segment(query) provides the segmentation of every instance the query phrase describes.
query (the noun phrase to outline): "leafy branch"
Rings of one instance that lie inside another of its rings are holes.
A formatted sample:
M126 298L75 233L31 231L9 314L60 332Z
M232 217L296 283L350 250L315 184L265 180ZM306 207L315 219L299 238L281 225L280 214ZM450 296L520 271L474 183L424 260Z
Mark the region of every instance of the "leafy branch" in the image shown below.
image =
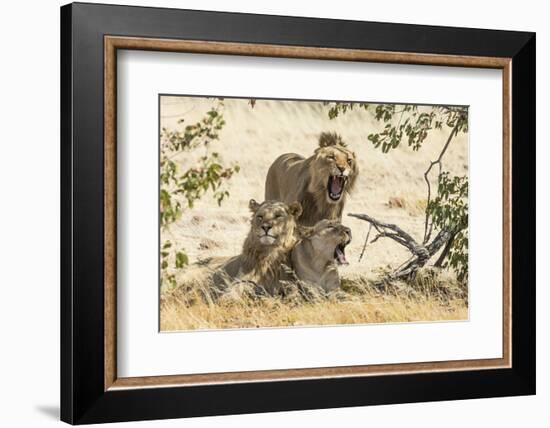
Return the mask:
M365 214L348 214L352 216L367 221L370 225L363 251L367 244L372 226L378 233L371 242L376 242L379 238L388 237L411 251L411 257L388 276L392 279L410 278L442 248L443 250L435 265L443 267L449 266L455 270L460 281L467 280L468 262L468 238L467 234L468 196L468 177L449 177L448 172L443 171L443 159L451 143L459 133L468 131L467 108L458 106L434 106L429 108L411 104L401 105L392 104L340 103L325 103L329 106L328 117L333 119L352 110L357 106L367 111L374 111L374 119L385 124L382 132L369 134L367 138L375 147L386 154L400 146L404 140L413 151L417 151L423 146L431 130L447 128L451 130L437 158L431 161L423 175L427 188L427 201L424 224L424 236L420 244L412 236L396 225L379 221ZM438 167L438 192L433 200L431 184L429 176L434 167ZM434 226L439 231L430 243Z
M209 191L219 205L230 195L224 186L234 174L239 172L239 165L225 166L218 152L210 152L211 145L219 139L219 134L225 124L223 116L223 100L219 98L217 104L207 112L203 118L199 121L179 129L172 129L162 128L160 136L160 223L164 233L168 233L171 225L180 219L185 209L192 209L196 201L202 198ZM177 269L184 267L188 262L188 257L183 249L175 247L171 240L166 239L161 244L161 282L166 282L175 286L175 275L170 267L170 261L173 260L173 266ZM198 158L197 164L183 171L179 171L184 156L189 159L190 154L202 147L206 153ZM186 119L180 119L177 125L183 125Z
M436 198L428 204L427 210L430 214L433 222L440 230L448 230L452 233L443 251L434 265L438 267L450 267L454 269L457 274L457 278L461 281L466 281L468 277L468 187L469 185L467 176L461 176L450 177L447 172L442 172L438 178L438 194Z
M450 133L447 140L440 153L436 160L431 161L423 176L426 183L427 189L427 205L429 208L431 201L431 184L429 178L429 174L434 166L438 165L439 169L438 177L441 177L442 171L442 159L446 152L454 136L456 136L458 132L459 127L457 122ZM433 222L430 222L430 218L431 210L426 208L424 230L424 236L423 243L425 244L430 238L432 232Z
M368 103L341 102L323 102L324 105L329 107L328 113L329 119L334 119L341 115L342 115L356 108L362 109L368 111L371 105Z

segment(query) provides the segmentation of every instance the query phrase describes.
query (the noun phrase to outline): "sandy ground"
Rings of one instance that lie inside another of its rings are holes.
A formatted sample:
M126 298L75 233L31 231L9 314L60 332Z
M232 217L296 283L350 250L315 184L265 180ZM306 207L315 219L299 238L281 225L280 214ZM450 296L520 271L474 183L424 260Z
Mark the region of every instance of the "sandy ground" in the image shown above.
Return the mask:
M249 227L248 200L252 198L263 201L265 176L270 164L282 153L293 152L309 157L317 146L318 135L323 131L337 131L356 153L360 170L355 192L348 198L342 222L352 229L353 241L347 251L350 266L340 270L342 277L373 276L379 268L398 265L409 256L408 251L389 239L382 239L368 246L364 258L358 261L368 228L368 223L348 217L346 213L366 213L379 220L397 224L420 240L423 233L424 209L426 198L426 186L423 179L423 173L430 161L436 158L446 140L448 131L434 130L417 153L405 144L385 155L367 140L368 134L381 131L384 124L376 121L371 114L357 109L330 121L327 114L328 108L320 103L259 100L252 109L246 100L226 99L224 110L225 126L220 134L220 140L215 142L209 150L219 152L226 164L239 164L242 170L232 178L228 186L230 197L219 207L214 199L207 195L197 202L195 208L184 212L183 217L167 231L163 233L162 239L170 238L184 246L191 262L212 256L232 256L239 253ZM184 118L186 123L191 124L199 120L217 101L212 99L181 97L162 97L161 102L161 126L173 129L178 127L178 120ZM452 143L444 159L444 169L458 175L468 174L468 136L462 133ZM186 155L178 158L182 172L193 164L195 157L205 154L199 151L192 156Z

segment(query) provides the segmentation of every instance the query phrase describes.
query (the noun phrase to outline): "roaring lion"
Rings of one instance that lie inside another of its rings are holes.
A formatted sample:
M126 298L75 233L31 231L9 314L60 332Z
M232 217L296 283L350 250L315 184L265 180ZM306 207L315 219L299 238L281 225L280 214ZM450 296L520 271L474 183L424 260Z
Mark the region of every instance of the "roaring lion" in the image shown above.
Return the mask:
M334 291L340 287L340 281L338 273L337 266L348 264L345 254L345 248L351 241L351 230L338 221L330 220L322 220L311 228L308 228L308 232L303 233L303 238L295 247L292 251L291 256L292 266L299 280L321 287L326 292Z
M297 219L302 211L300 203L296 202L288 204L276 201L266 201L260 204L253 199L249 203L249 207L252 213L251 227L247 237L244 242L241 254L228 260L214 278L215 284L219 284L220 278L228 276L231 281L236 279L253 282L270 294L274 295L278 293L280 289L279 279L283 273L283 264L290 265L290 253L298 239Z
M334 133L322 133L319 139L319 148L308 158L292 153L283 154L276 159L268 170L265 187L265 200L277 200L289 203L296 201L301 203L303 212L298 220L300 225L307 226L313 226L322 219L341 220L343 210L347 194L353 189L358 173L358 169L355 154L347 148L341 137Z

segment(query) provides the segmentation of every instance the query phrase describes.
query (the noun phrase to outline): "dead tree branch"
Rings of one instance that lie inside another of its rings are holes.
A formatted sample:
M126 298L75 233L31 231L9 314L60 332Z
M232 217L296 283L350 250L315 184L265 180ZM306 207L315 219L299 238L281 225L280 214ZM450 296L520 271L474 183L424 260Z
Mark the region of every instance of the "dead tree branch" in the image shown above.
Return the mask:
M376 242L379 238L386 237L390 238L409 249L414 256L423 257L426 255L426 250L424 246L418 244L411 235L410 235L398 226L394 224L390 224L378 221L366 214L353 214L351 213L347 215L369 222L379 234L370 242Z
M413 277L418 269L424 266L454 235L452 231L445 229L441 230L429 244L418 244L414 238L397 225L382 222L377 220L366 214L356 214L350 213L349 216L366 221L379 233L371 242L372 243L383 237L389 238L407 248L412 254L411 259L407 262L399 267L389 275L389 279L403 279Z

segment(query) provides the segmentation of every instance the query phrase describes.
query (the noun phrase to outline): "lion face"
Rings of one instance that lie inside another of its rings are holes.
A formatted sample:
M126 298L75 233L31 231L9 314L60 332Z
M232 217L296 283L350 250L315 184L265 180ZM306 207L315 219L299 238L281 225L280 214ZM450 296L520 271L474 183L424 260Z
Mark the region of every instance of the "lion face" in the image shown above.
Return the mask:
M351 151L341 146L330 146L317 149L315 153L314 172L316 176L316 183L318 188L314 190L318 193L321 189L324 191L327 202L331 204L336 204L340 202L345 192L350 192L354 185L357 174L357 166L355 154Z
M313 247L315 253L318 257L328 261L333 261L340 265L348 265L345 254L345 248L351 241L351 230L337 221L333 220L321 220L311 229L309 239Z
M300 215L302 211L300 203L296 202L289 205L282 202L274 201L266 201L260 204L253 199L249 202L249 207L253 215L251 221L251 228L250 235L251 239L260 245L270 247L282 247L286 246L293 241L296 227L296 220Z

